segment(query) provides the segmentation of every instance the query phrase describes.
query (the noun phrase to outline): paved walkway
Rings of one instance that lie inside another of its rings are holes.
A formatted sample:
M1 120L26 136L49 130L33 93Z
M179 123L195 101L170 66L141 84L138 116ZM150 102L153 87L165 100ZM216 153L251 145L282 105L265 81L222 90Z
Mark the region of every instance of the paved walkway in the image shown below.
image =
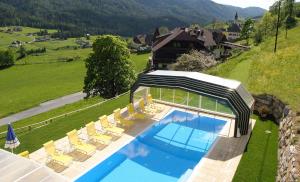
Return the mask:
M4 118L0 119L0 126L10 123L16 122L16 121L30 117L41 113L46 112L53 109L69 104L76 102L83 99L85 96L85 94L81 92L80 92L73 94L69 95L59 98L45 102L36 107L30 109L11 115Z

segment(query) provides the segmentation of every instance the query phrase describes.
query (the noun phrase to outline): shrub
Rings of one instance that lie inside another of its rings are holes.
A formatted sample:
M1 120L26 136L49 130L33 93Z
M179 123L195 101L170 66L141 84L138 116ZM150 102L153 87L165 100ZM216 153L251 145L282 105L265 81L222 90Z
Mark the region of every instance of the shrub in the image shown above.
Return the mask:
M12 51L9 50L3 51L0 50L0 69L1 69L14 65L14 56L12 52Z
M213 56L206 53L195 50L192 50L190 53L181 55L178 59L177 57L177 62L173 65L173 69L179 71L197 71L197 72L205 70L211 67L216 65L217 63Z

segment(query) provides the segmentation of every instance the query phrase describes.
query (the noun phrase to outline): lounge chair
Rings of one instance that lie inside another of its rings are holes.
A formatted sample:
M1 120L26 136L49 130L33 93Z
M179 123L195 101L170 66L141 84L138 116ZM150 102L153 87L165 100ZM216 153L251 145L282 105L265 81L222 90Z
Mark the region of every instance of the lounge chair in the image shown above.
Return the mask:
M48 158L50 161L54 161L54 162L66 167L67 167L72 163L73 159L71 156L65 155L61 152L58 151L55 146L53 141L52 140L44 144L43 145L45 150L48 156Z
M128 114L130 118L137 119L144 119L146 118L146 114L142 113L139 113L134 110L134 107L132 103L131 103L127 105Z
M161 111L164 109L153 102L153 99L151 94L148 94L147 99L147 106L148 106L153 109L156 109L157 111Z
M125 129L121 128L115 126L108 121L108 117L105 115L104 115L100 117L99 120L100 123L103 129L107 132L113 135L117 136L121 136L123 134L124 130Z
M71 145L75 150L84 154L90 156L94 154L96 150L96 147L94 145L88 144L79 139L77 132L77 130L73 130L67 133L67 134L69 141Z
M142 113L146 114L153 115L156 113L156 109L154 109L150 107L146 107L145 104L144 99L140 99L139 103L139 107Z
M29 151L24 151L18 154L18 155L22 157L29 158Z
M111 143L112 137L110 136L98 133L97 132L95 127L95 123L94 122L90 122L90 123L86 125L86 128L88 136L91 140L98 142L105 145L109 145Z
M127 128L131 127L134 123L133 121L126 119L121 116L121 109L119 108L115 110L114 111L114 118L115 122L122 126L123 127Z

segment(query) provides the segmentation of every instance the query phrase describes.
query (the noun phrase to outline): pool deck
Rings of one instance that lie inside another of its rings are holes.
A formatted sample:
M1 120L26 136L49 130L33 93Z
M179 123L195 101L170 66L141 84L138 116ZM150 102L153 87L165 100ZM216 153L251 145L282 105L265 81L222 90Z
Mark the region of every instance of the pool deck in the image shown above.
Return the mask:
M241 136L240 138L235 138L231 137L229 138L223 137L219 137L209 153L205 157L201 159L200 163L196 166L191 176L188 181L189 182L209 181L210 182L231 182L233 178L238 166L250 137L256 121L255 120L251 120L248 135Z
M228 182L232 180L241 158L244 150L249 139L252 128L254 127L255 121L252 120L249 134L238 138L227 137L226 134L230 135L230 125L224 127L226 128L221 132L222 136L219 136L211 151L203 158L195 168L191 176L187 181L192 182L205 181ZM151 118L148 118L142 121L136 121L133 127L125 131L123 135L108 146L101 150L97 150L95 154L83 162L78 162L74 161L67 169L60 173L72 181L83 174L121 148L132 141L135 137L144 131L154 123L162 119L173 107L160 105L165 109ZM47 160L47 156L43 148L42 148L29 155L31 159L45 165ZM65 137L55 142L57 148L66 152L71 151L67 137ZM84 128L79 131L80 138L86 139L86 130ZM231 120L218 117L227 121ZM112 120L112 115L108 118ZM126 108L121 111L125 112ZM215 118L217 116L209 116Z

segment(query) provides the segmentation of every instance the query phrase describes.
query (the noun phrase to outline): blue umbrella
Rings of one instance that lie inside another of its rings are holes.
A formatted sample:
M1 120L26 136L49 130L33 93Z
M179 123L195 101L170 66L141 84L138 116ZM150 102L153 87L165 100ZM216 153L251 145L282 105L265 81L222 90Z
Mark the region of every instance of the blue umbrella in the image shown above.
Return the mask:
M6 139L5 146L3 147L8 148L10 148L12 152L14 151L12 150L20 145L20 143L14 132L14 131L10 123L8 125L8 129Z

